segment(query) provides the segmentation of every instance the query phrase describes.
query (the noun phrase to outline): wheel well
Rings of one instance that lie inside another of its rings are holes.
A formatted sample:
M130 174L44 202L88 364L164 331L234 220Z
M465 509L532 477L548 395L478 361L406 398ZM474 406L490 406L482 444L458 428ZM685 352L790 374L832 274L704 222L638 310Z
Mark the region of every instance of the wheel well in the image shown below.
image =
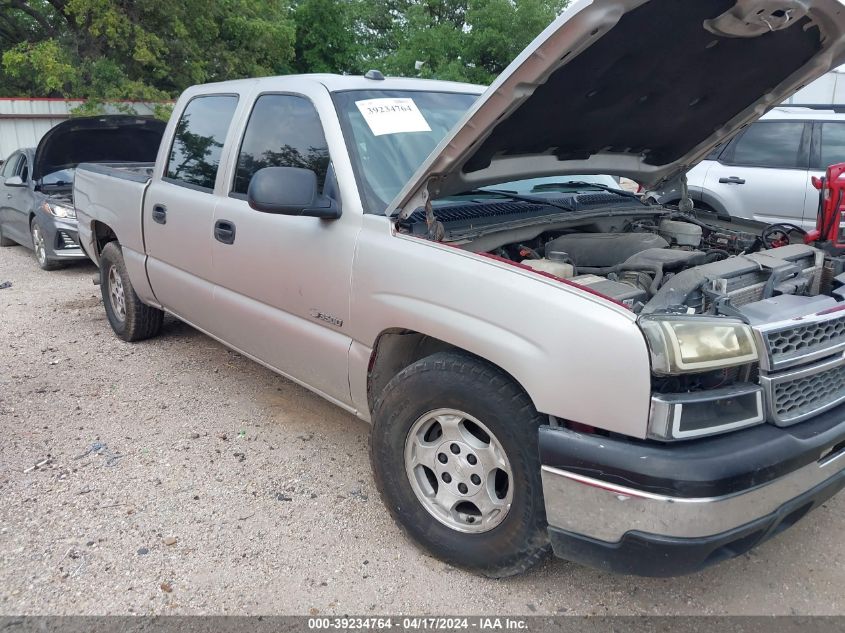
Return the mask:
M439 352L450 351L471 355L495 366L513 380L515 384L522 388L519 382L507 371L486 359L445 341L415 331L402 329L390 329L381 333L377 339L372 352L368 373L367 393L369 409L373 411L376 400L392 378L404 369L421 359Z
M93 226L93 231L98 255L100 254L107 243L113 241L117 241L117 237L113 230L107 225L98 221L94 221Z

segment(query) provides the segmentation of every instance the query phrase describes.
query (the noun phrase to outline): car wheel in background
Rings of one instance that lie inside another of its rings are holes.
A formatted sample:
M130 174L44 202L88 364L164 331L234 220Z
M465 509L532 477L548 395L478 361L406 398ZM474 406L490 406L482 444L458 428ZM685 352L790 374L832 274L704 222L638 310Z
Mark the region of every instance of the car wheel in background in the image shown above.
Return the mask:
M537 445L538 427L544 422L523 390L498 368L469 354L445 352L426 357L405 369L389 382L375 406L370 439L370 457L379 493L396 521L420 545L442 561L493 577L502 577L521 573L541 560L549 550Z
M123 259L121 247L116 241L111 241L104 247L100 257L100 286L105 309L111 327L118 336L128 342L139 341L155 336L160 330L163 320L163 312L141 302L134 291Z
M58 269L63 266L63 262L61 262L49 259L47 253L47 245L45 233L37 218L32 218L30 225L31 234L35 258L40 268L46 271L50 271Z

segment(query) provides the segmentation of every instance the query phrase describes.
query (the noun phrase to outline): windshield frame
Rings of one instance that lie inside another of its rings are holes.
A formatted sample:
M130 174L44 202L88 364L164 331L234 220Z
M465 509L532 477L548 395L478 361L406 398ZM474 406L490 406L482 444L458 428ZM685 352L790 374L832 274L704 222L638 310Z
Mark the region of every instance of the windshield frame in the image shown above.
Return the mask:
M384 98L392 98L390 94L399 93L409 95L414 93L444 95L452 95L470 97L474 100L468 104L466 112L471 108L473 103L484 93L458 90L436 90L420 88L384 88L374 87L339 90L331 92L332 101L347 150L347 154L356 180L356 185L364 214L377 215L384 215L393 198L382 201L378 195L368 190L370 185L363 169L362 161L357 149L350 119L337 96L353 93L383 93ZM452 132L463 120L465 111L438 142L438 147L441 141L449 136ZM409 178L421 167L432 153L423 157Z

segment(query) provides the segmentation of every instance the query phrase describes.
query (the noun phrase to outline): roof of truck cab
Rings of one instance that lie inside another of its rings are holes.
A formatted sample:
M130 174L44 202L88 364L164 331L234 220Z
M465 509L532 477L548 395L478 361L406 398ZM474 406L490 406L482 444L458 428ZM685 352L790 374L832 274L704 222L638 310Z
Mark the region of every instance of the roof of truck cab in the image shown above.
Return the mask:
M485 90L486 86L457 82L412 78L386 77L382 79L370 79L363 76L353 76L330 74L298 74L236 80L206 84L192 87L190 92L204 92L226 90L244 90L254 87L255 83L278 87L286 84L292 89L296 89L296 85L308 84L321 85L331 92L340 92L350 90L417 90L481 94Z

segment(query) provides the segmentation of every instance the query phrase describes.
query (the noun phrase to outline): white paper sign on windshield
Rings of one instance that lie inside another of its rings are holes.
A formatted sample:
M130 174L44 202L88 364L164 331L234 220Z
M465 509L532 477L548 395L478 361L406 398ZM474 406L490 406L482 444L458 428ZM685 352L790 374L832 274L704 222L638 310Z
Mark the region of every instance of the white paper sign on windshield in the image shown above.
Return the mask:
M375 136L411 132L426 132L432 130L412 98L378 98L366 100L357 101L356 105Z

